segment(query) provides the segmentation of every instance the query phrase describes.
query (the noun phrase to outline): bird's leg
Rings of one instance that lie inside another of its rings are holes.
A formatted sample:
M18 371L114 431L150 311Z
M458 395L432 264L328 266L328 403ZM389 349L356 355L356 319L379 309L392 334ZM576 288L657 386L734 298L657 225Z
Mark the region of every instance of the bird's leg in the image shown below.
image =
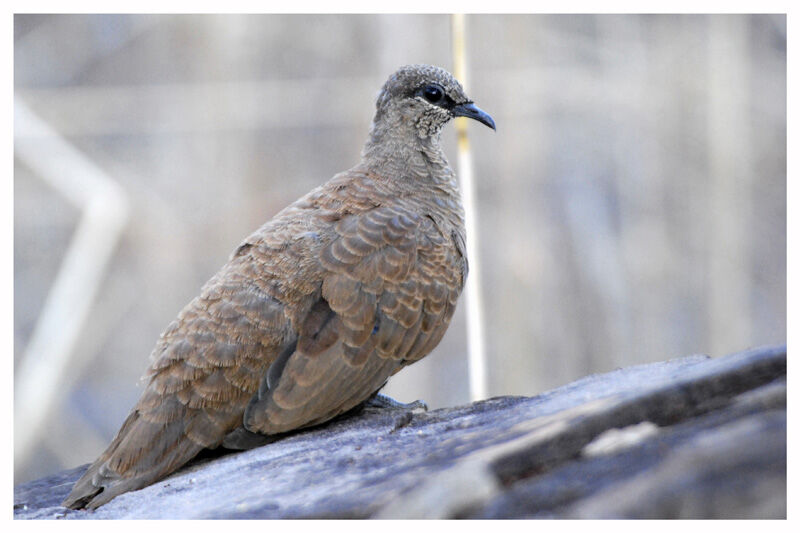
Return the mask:
M362 406L369 408L398 408L414 410L415 409L421 409L427 412L428 406L424 401L418 400L408 403L402 403L386 395L377 392L364 402Z

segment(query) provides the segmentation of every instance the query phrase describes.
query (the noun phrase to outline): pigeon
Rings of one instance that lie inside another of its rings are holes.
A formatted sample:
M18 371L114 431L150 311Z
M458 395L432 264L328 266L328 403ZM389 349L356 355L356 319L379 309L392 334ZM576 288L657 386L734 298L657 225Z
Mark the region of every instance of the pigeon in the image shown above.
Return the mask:
M401 67L387 79L377 98L375 115L360 162L289 205L243 241L219 270L159 337L143 379L144 391L111 443L76 483L62 505L74 509L95 509L123 493L147 487L180 468L205 448L247 449L276 440L281 434L323 423L373 400L392 374L430 354L446 332L468 272L463 209L457 179L442 150L439 136L444 125L455 117L468 117L496 130L493 119L470 100L459 82L446 70L426 64Z

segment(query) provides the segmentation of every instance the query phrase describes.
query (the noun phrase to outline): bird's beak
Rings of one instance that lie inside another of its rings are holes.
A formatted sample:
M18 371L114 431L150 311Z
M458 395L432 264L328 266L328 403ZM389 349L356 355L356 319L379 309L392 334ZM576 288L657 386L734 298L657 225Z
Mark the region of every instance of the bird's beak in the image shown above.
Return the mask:
M451 109L456 117L461 116L477 120L487 126L496 131L495 123L491 116L470 102L466 103L458 104Z

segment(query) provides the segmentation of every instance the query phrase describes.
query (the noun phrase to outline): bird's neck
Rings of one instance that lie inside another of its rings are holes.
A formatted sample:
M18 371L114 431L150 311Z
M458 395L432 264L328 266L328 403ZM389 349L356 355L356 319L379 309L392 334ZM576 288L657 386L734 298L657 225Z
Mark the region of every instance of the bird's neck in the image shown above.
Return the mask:
M398 121L392 124L374 123L368 140L362 153L362 163L371 170L381 175L407 179L420 185L427 184L457 192L455 176L441 147L439 134L421 138L417 133L417 129L411 125Z
M374 124L362 155L362 163L368 170L387 179L395 193L417 197L420 206L425 206L426 214L432 217L440 227L449 228L463 236L464 212L457 178L450 166L440 144L439 135L423 138L416 135L416 131L405 131L401 123L392 128L381 127Z

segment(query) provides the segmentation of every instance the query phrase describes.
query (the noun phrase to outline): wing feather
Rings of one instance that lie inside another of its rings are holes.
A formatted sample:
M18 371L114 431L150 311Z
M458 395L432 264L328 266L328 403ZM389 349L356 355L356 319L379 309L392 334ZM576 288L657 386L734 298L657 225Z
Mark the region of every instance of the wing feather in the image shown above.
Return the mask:
M358 215L345 216L335 223L336 237L320 251L319 260L324 270L319 299L299 328L296 349L285 361L279 379L268 387L264 395L252 399L245 413L244 426L248 431L272 434L321 422L361 403L376 391L401 367L426 355L440 340L452 315L448 301L457 297L463 285L461 259L453 242L443 234L431 219L398 207L377 207Z

